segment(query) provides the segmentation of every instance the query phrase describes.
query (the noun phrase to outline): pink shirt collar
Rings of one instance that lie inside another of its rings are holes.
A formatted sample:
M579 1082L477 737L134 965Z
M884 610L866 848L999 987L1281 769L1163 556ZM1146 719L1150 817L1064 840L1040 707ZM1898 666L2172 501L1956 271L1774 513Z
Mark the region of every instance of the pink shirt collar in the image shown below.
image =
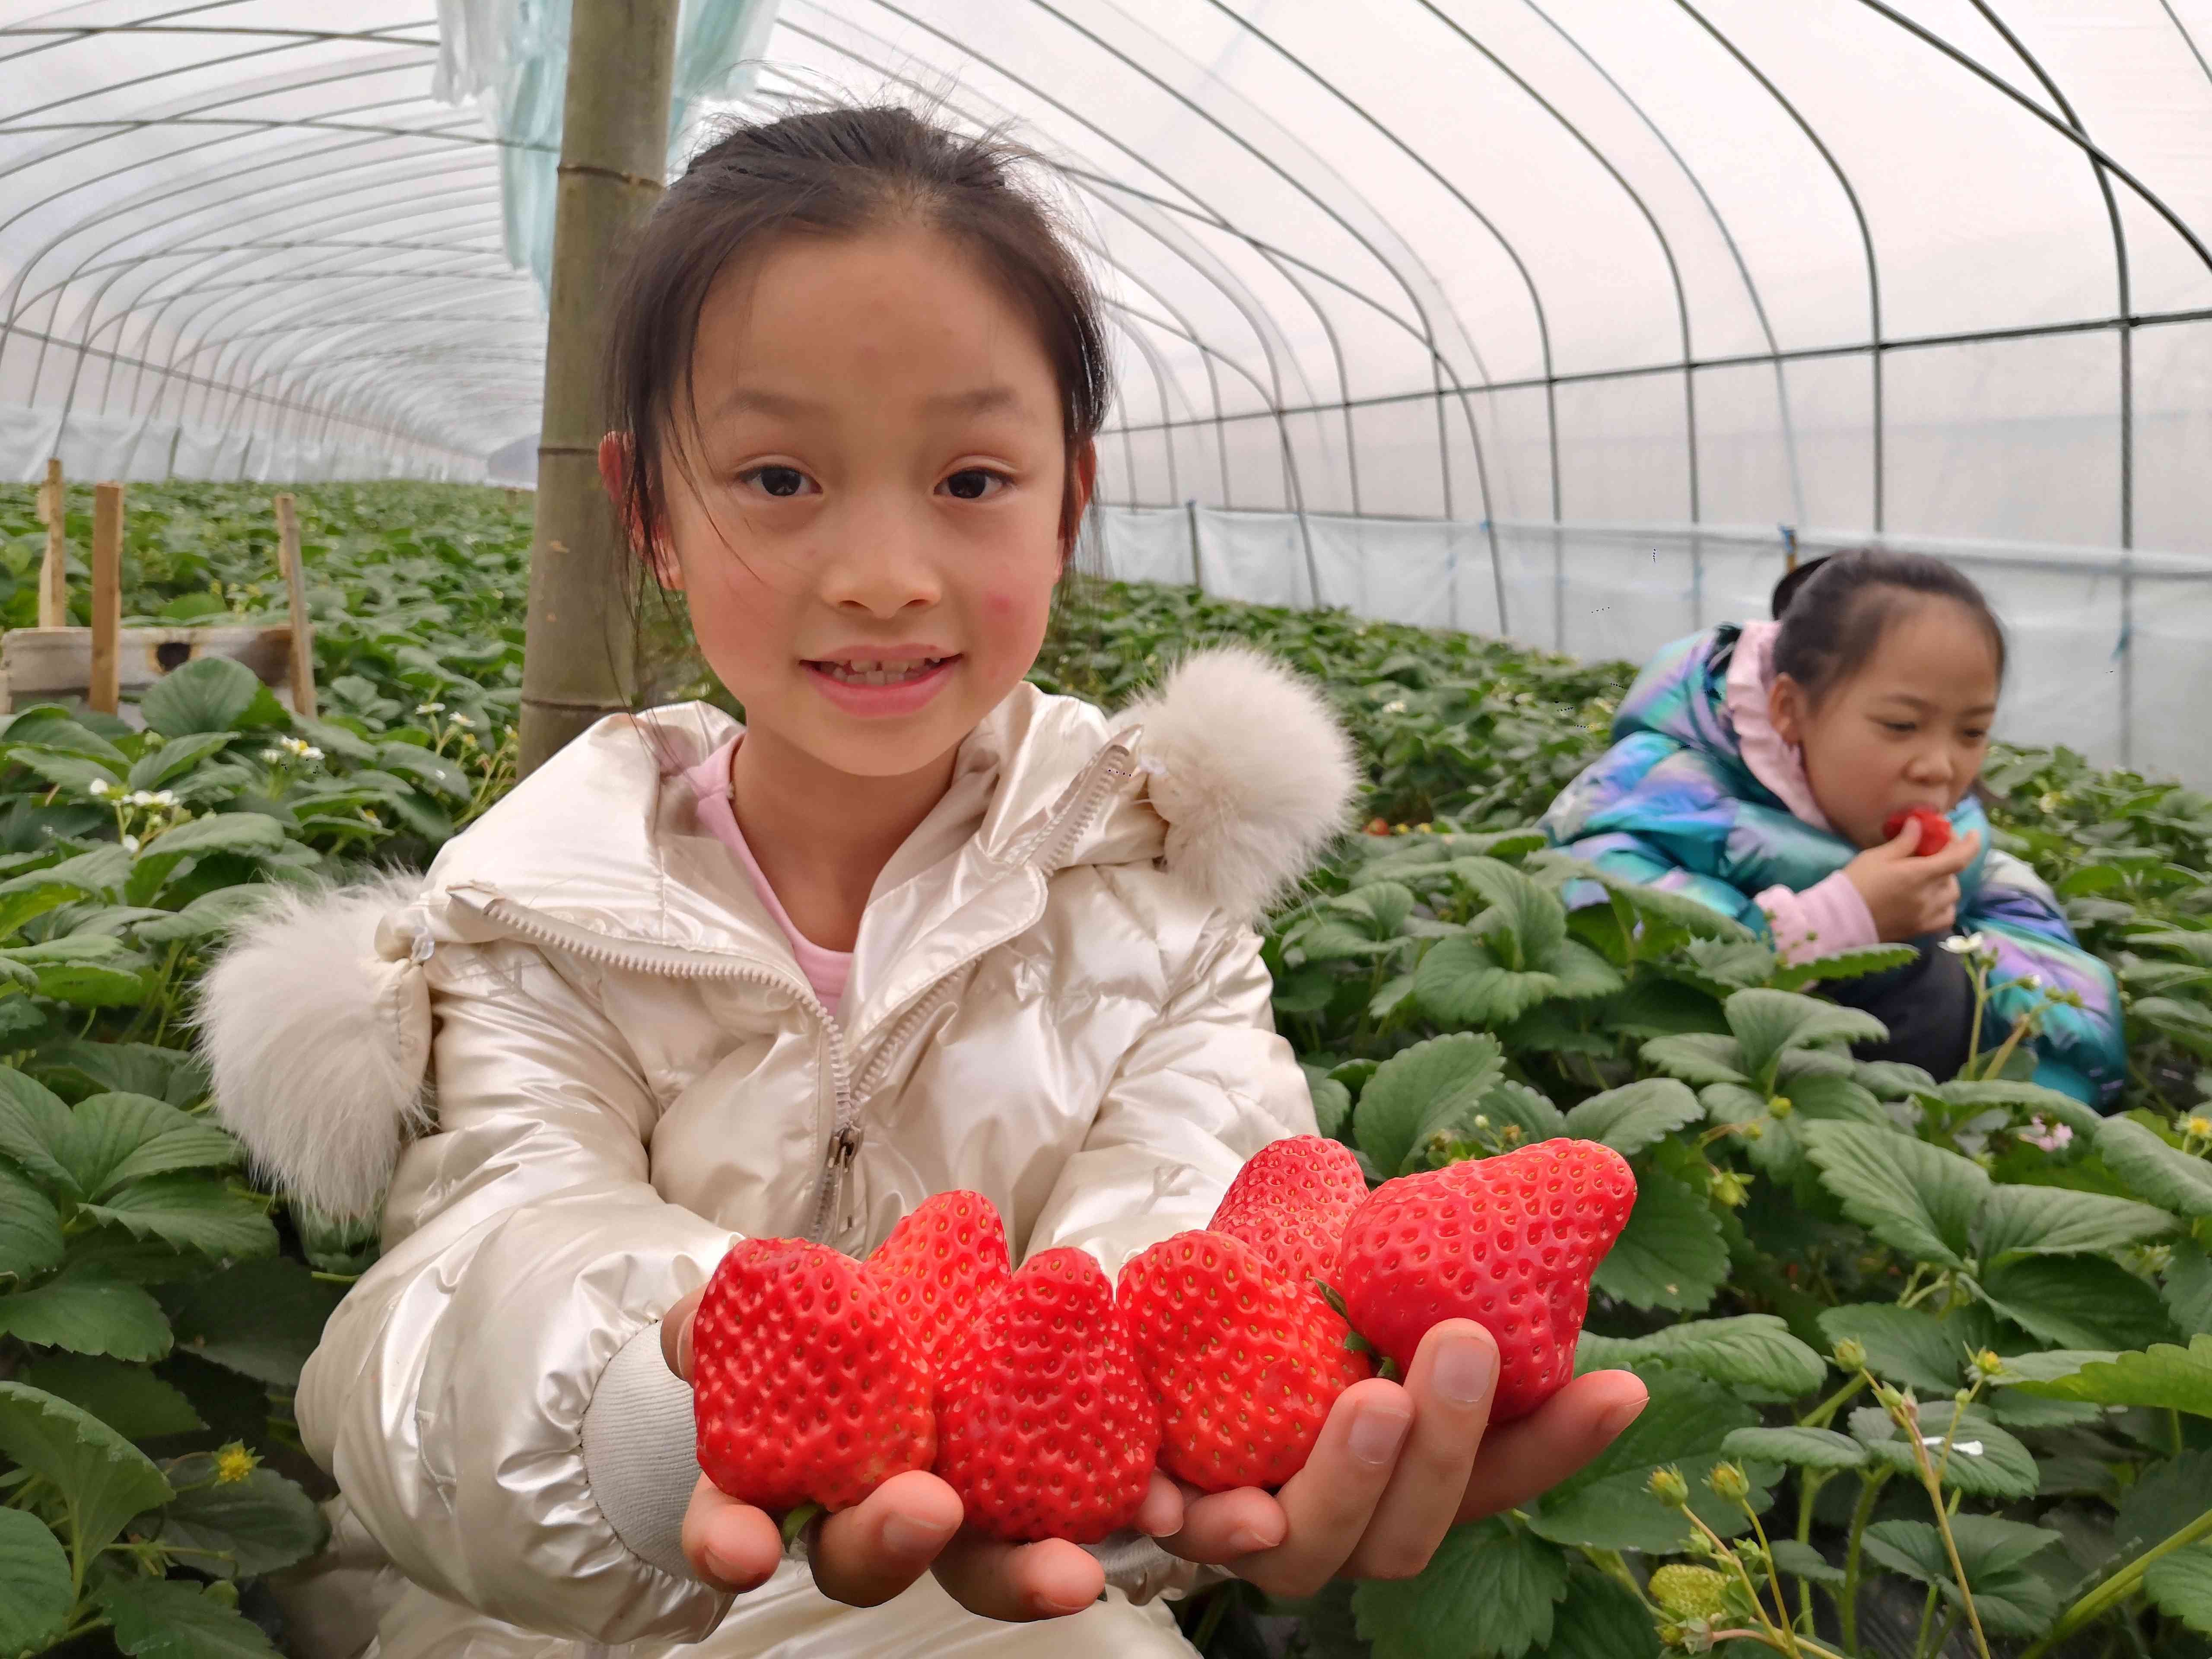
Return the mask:
M1780 623L1769 621L1744 623L1729 668L1725 699L1744 763L1755 779L1774 793L1796 817L1820 830L1834 832L1813 795L1799 750L1784 740L1772 725L1768 710L1769 695L1774 677L1773 650Z

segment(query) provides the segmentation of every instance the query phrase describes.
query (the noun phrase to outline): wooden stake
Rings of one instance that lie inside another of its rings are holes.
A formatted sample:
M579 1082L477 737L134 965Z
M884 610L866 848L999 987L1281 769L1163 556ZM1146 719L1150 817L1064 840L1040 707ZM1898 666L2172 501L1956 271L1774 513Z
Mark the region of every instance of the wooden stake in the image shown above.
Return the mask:
M95 485L91 617L92 651L88 702L94 710L114 714L118 704L118 638L120 629L120 568L125 520L124 486L109 481Z
M46 547L41 568L39 590L38 625L41 628L67 627L66 520L66 493L61 460L58 458L50 458L40 496L40 514L47 527Z
M296 714L314 719L317 708L312 631L304 589L304 580L294 495L286 491L275 495L274 504L279 531L280 567L287 586L290 622L290 674L293 703Z

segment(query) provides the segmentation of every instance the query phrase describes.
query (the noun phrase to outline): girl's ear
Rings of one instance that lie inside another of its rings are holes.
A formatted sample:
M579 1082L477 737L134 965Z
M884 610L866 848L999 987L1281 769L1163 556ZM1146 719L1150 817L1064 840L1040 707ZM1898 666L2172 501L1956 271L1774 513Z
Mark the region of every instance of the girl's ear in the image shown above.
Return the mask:
M1070 456L1060 530L1063 570L1072 559L1085 514L1094 492L1097 476L1096 443L1087 441Z
M1777 674L1769 690L1768 710L1770 723L1784 742L1795 747L1802 746L1806 710L1803 688L1788 674Z
M630 434L611 432L602 436L597 457L603 484L618 514L624 520L628 540L633 553L648 562L657 581L665 589L681 591L684 574L671 550L658 543L649 543L632 515L628 499L630 471L635 451Z

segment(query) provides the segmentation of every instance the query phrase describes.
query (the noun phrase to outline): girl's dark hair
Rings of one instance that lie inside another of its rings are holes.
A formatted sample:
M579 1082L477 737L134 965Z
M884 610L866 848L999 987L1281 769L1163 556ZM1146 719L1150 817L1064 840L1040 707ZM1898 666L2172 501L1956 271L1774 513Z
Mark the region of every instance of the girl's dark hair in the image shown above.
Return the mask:
M1921 554L1866 548L1808 561L1785 574L1772 592L1772 612L1781 624L1773 649L1774 670L1796 680L1816 706L1868 661L1893 622L1917 600L1931 597L1951 600L1966 609L1984 633L1995 656L2000 684L2008 656L2004 629L1978 586L1954 565Z
M897 105L837 107L735 125L693 158L643 224L615 287L606 365L607 410L633 446L619 515L647 538L666 521L662 467L671 459L684 465L682 434L696 412L690 370L701 313L712 284L731 262L787 234L844 237L884 227L910 226L935 231L970 252L1030 319L1057 374L1070 460L1102 426L1110 396L1110 373L1097 297L1045 200L1017 179L1018 168L1044 166L1034 154L1000 133L959 134ZM1077 529L1073 467L1060 523L1064 545L1072 550Z

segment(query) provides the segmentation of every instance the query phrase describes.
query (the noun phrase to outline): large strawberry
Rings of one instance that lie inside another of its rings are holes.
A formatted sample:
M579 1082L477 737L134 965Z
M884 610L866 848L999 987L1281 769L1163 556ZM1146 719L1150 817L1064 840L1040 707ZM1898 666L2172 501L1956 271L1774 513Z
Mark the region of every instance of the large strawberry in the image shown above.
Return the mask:
M1908 822L1917 826L1917 838L1915 852L1916 856L1930 856L1944 850L1951 841L1953 831L1948 819L1933 807L1917 806L1892 813L1885 821L1882 832L1886 840L1893 840L1900 835Z
M1302 1287L1332 1273L1348 1219L1369 1195L1366 1182L1355 1155L1340 1142L1317 1136L1300 1136L1274 1142L1262 1148L1238 1171L1207 1227L1248 1243L1283 1278Z
M887 1239L866 1259L864 1267L901 1315L934 1370L951 1341L966 1330L981 1305L1010 1279L1009 1254L1002 1220L990 1200L974 1192L956 1191L933 1195L900 1220Z
M937 1445L928 1367L903 1322L860 1263L823 1246L790 1239L744 1240L726 1253L709 1281L695 1317L693 1381L699 1467L729 1496L775 1513L817 1504L830 1511L849 1507L895 1474L930 1466Z
M935 1395L939 1439L935 1469L960 1495L969 1528L1006 1542L1055 1537L1089 1544L1132 1523L1145 1496L1158 1443L1158 1413L1138 1370L1111 1286L1094 1259L1080 1249L1062 1248L1033 1256L986 1305L945 1354Z
M1234 1237L1204 1230L1179 1234L1133 1257L1122 1269L1119 1291L1140 1364L1162 1407L1162 1467L1206 1491L1279 1485L1304 1467L1333 1405L1344 1389L1373 1373L1367 1355L1349 1346L1350 1328L1308 1287L1278 1274L1254 1247Z
M1403 1370L1425 1333L1444 1318L1463 1317L1481 1322L1497 1340L1502 1366L1491 1419L1504 1422L1529 1413L1571 1378L1592 1273L1627 1222L1636 1198L1635 1178L1620 1154L1595 1141L1561 1139L1387 1182L1373 1193L1347 1226L1334 1279L1354 1328Z

